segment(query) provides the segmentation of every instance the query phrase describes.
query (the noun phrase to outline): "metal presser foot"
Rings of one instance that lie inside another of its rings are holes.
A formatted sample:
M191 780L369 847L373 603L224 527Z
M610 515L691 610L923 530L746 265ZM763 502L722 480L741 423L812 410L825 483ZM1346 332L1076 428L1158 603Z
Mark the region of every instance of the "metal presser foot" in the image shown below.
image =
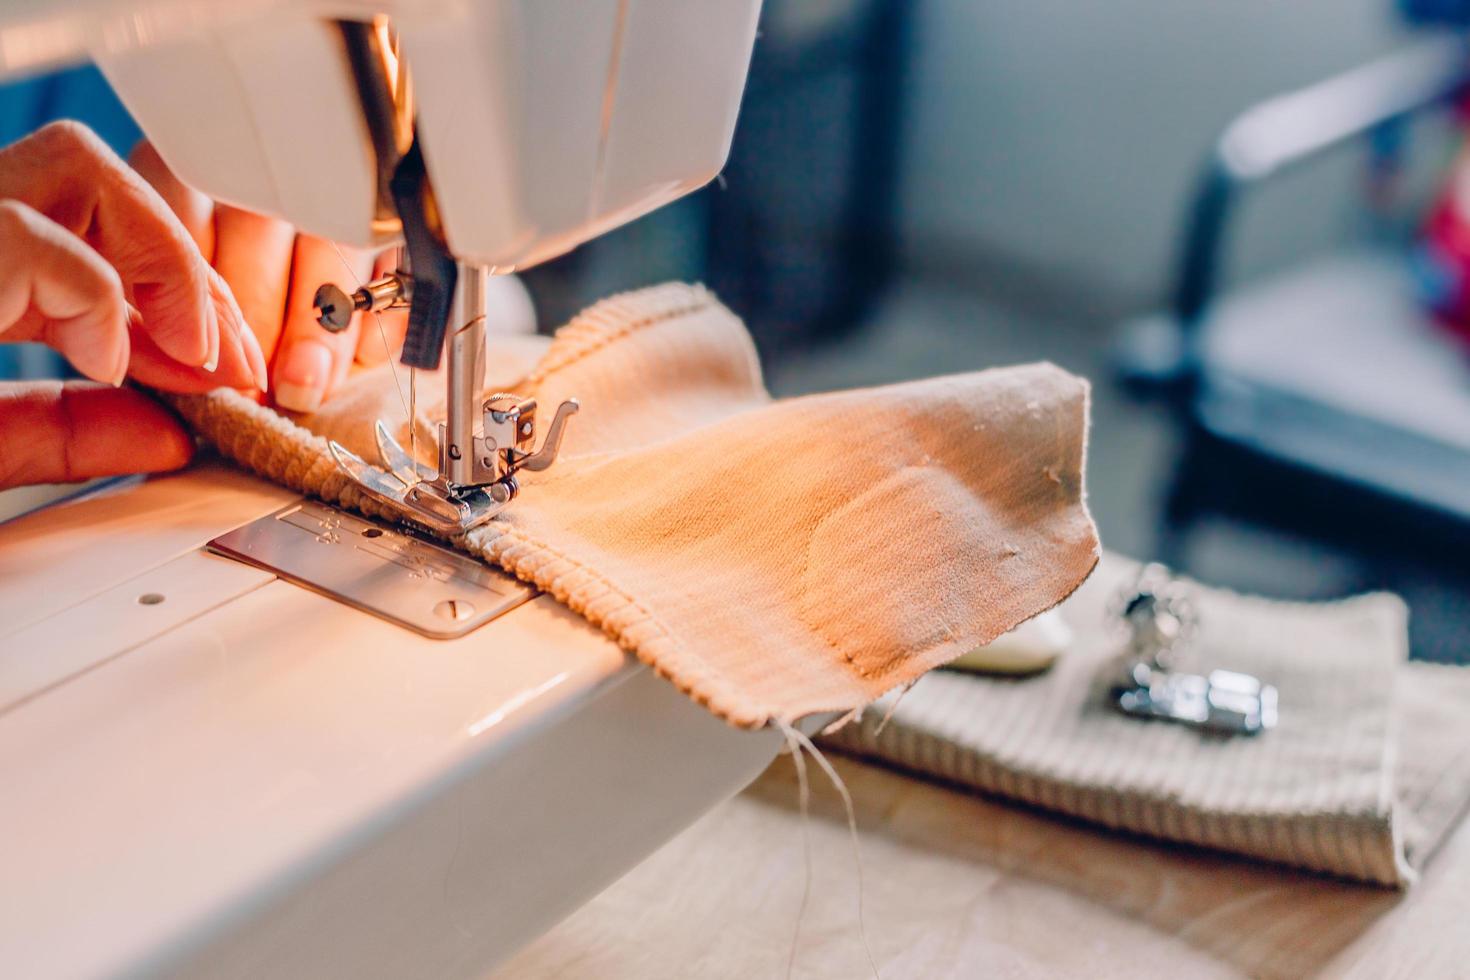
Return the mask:
M574 398L559 405L539 449L535 449L537 404L534 399L503 393L493 395L477 405L485 355L485 303L486 269L461 263L458 269L455 311L450 322L460 324L443 340L447 361L447 420L438 427L438 469L420 463L394 439L380 419L374 428L381 466L374 466L334 441L329 448L338 466L365 491L391 507L403 520L447 536L463 533L489 520L515 498L520 488L515 476L520 470L539 471L549 468L557 457L568 419L580 409ZM330 330L346 327L354 308L373 312L397 306L414 290L422 292L424 278L398 273L368 285L349 298L331 286L318 291L319 322Z
M1130 636L1120 660L1121 671L1108 693L1115 707L1133 717L1172 721L1219 735L1256 735L1275 726L1279 717L1277 688L1245 673L1216 669L1200 675L1179 669L1179 653L1198 629L1198 619L1190 593L1163 565L1153 564L1143 567L1135 584L1117 597L1112 608Z
M414 460L397 442L380 419L374 428L382 467L372 465L334 441L329 446L337 465L365 491L395 509L405 520L444 535L460 534L486 522L516 498L520 488L514 474L523 469L534 472L546 469L555 461L568 419L580 409L575 398L560 404L541 447L533 452L536 401L509 394L495 394L484 402L484 436L472 436L475 455L471 468L477 475L491 478L479 483L459 484L448 478L443 463L438 471ZM447 426L440 425L441 462L457 447L444 436Z

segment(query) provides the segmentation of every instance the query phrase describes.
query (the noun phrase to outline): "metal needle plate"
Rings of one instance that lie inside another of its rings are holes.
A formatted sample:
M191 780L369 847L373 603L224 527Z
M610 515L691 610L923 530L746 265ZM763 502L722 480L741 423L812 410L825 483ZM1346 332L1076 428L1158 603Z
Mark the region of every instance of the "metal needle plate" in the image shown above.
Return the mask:
M537 591L508 575L464 555L420 539L400 529L341 511L318 502L303 500L211 540L209 550L271 571L283 578L431 638L447 639L462 636L533 597Z

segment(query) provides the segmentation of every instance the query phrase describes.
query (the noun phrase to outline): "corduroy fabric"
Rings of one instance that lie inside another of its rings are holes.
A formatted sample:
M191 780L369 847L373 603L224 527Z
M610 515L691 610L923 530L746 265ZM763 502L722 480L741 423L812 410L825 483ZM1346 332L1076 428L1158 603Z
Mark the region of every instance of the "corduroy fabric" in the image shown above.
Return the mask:
M503 515L453 542L550 592L726 721L746 727L859 707L1069 596L1097 562L1097 539L1081 496L1087 384L1046 364L772 403L743 325L702 288L668 285L611 298L575 318L513 390L535 396L548 413L568 394L583 400L556 467L523 480L523 495ZM320 432L372 459L372 420L402 416L387 368L358 379L318 417L293 422L230 392L172 400L186 420L230 457L278 482L372 514L380 510L336 470Z
M701 287L673 284L611 298L591 308L560 331L539 361L519 380L492 375L491 385L535 396L548 415L563 396L583 401L555 468L524 478L522 495L503 515L453 542L545 590L604 630L694 699L734 725L751 727L860 706L1060 602L1089 574L1098 557L1095 529L1083 503L1082 470L1088 394L1086 383L1048 364L988 371L887 387L772 402L763 387L753 347L740 321ZM381 510L336 470L321 433L372 459L374 419L404 417L387 368L360 377L320 415L296 423L228 391L171 400L190 425L232 458L270 479L372 515Z
M1125 718L1103 701L1122 639L1107 611L1109 599L1136 575L1137 564L1109 554L1092 579L1060 609L1079 638L1049 674L1026 680L1001 680L940 671L924 679L898 701L886 726L881 722L890 705L880 702L823 744L1115 828L1384 885L1405 886L1464 811L1470 795L1470 675L1463 668L1407 663L1406 608L1392 595L1374 594L1331 603L1285 603L1195 586L1200 628L1186 667L1238 669L1254 674L1280 689L1280 725L1257 737L1220 738L1172 724Z

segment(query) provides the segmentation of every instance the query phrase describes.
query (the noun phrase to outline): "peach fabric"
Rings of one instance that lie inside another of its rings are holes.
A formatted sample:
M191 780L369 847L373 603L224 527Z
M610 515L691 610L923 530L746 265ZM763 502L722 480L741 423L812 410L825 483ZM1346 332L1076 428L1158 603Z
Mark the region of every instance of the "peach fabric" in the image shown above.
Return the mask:
M978 372L884 387L773 401L764 389L753 345L739 320L701 287L672 284L605 299L561 330L536 361L523 339L491 351L489 387L533 395L548 415L561 398L582 399L556 467L524 477L522 495L505 513L454 543L534 584L590 620L701 704L734 725L751 727L858 708L1062 601L1088 576L1098 558L1098 541L1082 495L1088 388L1084 381L1046 364ZM228 392L173 400L185 419L226 454L271 479L370 514L380 510L333 467L323 434L373 459L373 420L406 418L387 367L358 378L318 416L292 421ZM430 416L443 399L421 399Z

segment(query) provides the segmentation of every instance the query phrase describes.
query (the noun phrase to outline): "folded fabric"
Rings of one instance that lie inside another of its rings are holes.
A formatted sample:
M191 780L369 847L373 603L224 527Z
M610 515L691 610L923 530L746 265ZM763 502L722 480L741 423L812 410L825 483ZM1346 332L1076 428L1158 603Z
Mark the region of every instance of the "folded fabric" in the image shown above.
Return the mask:
M573 395L583 401L554 468L524 477L522 494L506 512L454 542L538 586L596 624L696 700L734 725L754 727L820 712L848 712L985 642L1064 599L1089 574L1098 557L1094 527L1083 503L1082 470L1088 394L1085 382L1047 364L773 402L762 385L753 347L740 321L701 288L675 284L618 296L595 305L563 329L523 378L492 374L491 385L535 397L548 408ZM229 392L173 400L184 419L228 455L271 479L371 514L382 510L337 471L328 454L323 433L372 459L374 420L405 418L388 368L360 377L320 415L294 422ZM419 448L429 443L425 419L419 419ZM523 341L510 359L528 360Z
M1470 673L1461 668L1407 662L1406 612L1400 599L1379 593L1331 603L1285 603L1194 586L1199 627L1182 669L1234 669L1254 674L1279 689L1279 724L1260 736L1223 738L1173 724L1124 717L1104 700L1123 638L1107 611L1110 598L1136 576L1137 564L1108 554L1092 579L1059 609L1078 637L1050 674L1024 680L990 679L942 671L929 676L893 705L880 702L824 744L1111 827L1169 840L1210 847L1381 885L1407 885L1470 802Z

